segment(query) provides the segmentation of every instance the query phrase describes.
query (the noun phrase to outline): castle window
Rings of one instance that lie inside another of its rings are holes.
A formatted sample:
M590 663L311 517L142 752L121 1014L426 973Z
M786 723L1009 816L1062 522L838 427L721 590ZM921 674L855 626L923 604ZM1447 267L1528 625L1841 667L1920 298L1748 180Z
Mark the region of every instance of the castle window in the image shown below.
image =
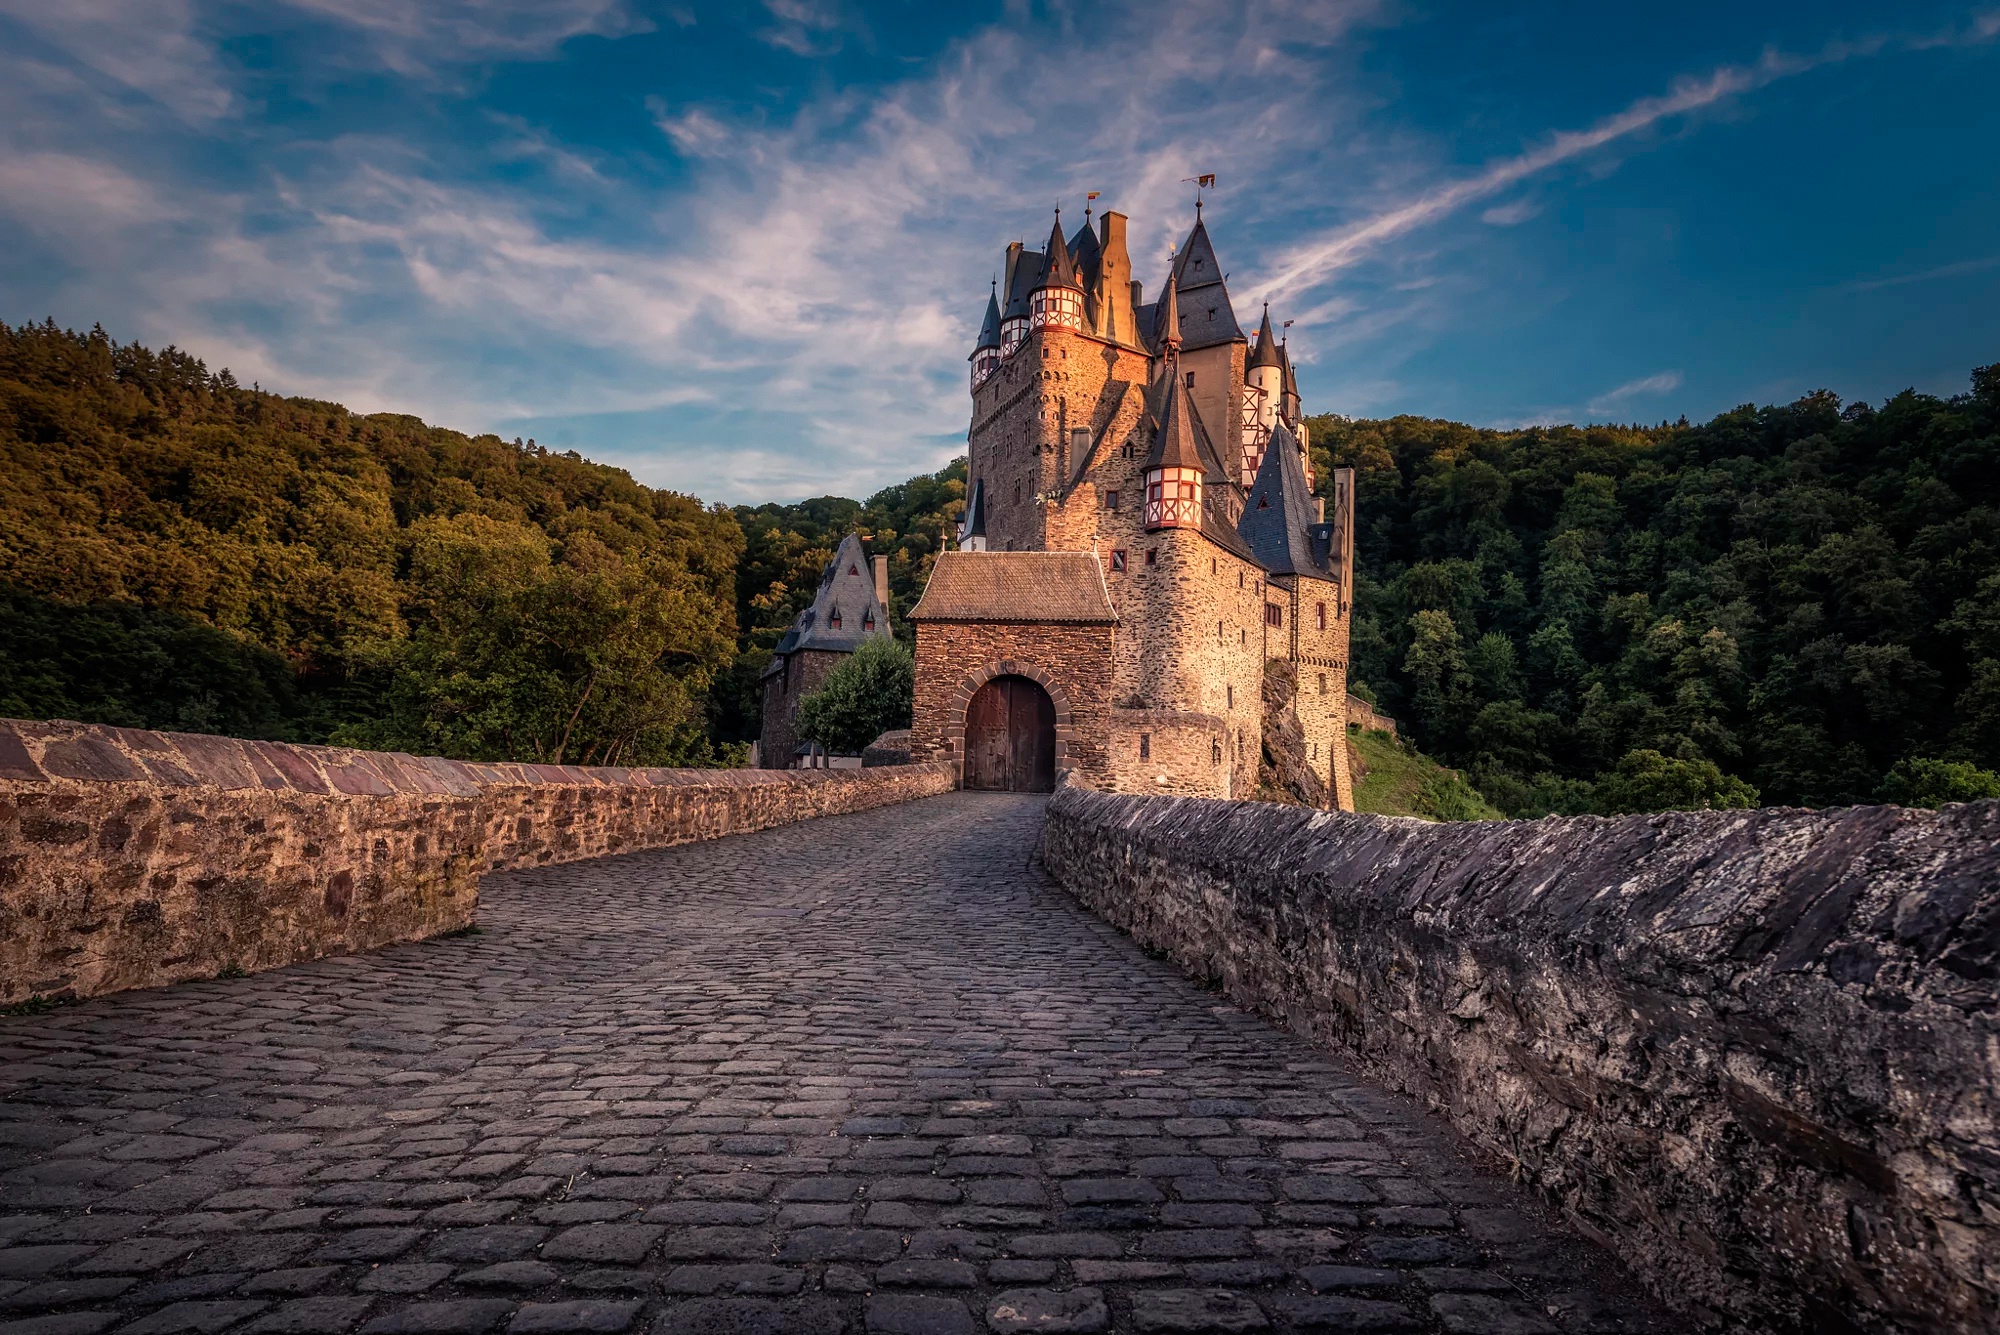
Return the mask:
M1327 677L1325 673L1318 673L1318 693L1324 696L1327 692Z
M849 576L858 576L858 569L855 565L851 564L848 572Z
M1139 741L1139 759L1145 760L1150 758L1150 734L1141 734Z
M1105 509L1114 511L1119 508L1119 493L1115 488L1105 491Z
M837 608L830 610L829 619L829 629L839 630L842 626L842 618Z
M1129 459L1133 456L1133 446L1129 441L1121 447L1121 457Z
M1070 437L1072 452L1081 455L1089 450L1091 442L1090 431L1086 428L1071 428Z
M1313 742L1311 750L1311 760L1318 761L1318 742Z
M1323 601L1316 604L1316 629L1322 631L1326 630L1326 606Z
M1239 643L1247 643L1247 630L1241 629L1239 631Z
M1222 761L1222 745L1220 739L1212 739L1211 748L1212 764L1220 765Z
M1245 587L1245 576L1243 572L1239 571L1238 584L1239 590Z
M1192 370L1185 373L1185 384L1187 388L1193 388L1195 383L1195 374Z
M1021 500L1021 485L1017 482L1015 486L1013 499L1015 504L1019 504Z
M1113 573L1125 573L1127 569L1128 555L1126 549L1114 549L1111 554L1111 569Z
M1283 627L1283 605L1272 603L1265 603L1265 622L1267 626L1276 627Z
M1226 686L1226 707L1230 709L1234 709L1234 697L1233 684Z
M1146 565L1150 567L1157 564L1157 549L1148 549L1146 556Z
M1222 620L1218 619L1217 626L1217 635L1219 643L1223 639L1224 629L1224 624Z
M1214 576L1218 570L1216 558L1212 557L1211 560L1211 575Z
M864 613L863 631L872 631L875 627L875 619L871 608Z

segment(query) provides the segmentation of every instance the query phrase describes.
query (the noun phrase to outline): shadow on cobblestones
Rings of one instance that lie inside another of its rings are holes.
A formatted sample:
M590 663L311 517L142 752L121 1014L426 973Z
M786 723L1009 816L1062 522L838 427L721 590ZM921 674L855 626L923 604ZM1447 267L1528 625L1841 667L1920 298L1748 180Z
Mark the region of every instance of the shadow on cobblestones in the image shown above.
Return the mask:
M706 844L489 878L479 933L0 1020L0 1335L251 1335L653 1332L1376 1331L1664 1331L1609 1258L1561 1230L1430 1119L1145 955L1046 882L1031 863L1044 799L958 794Z

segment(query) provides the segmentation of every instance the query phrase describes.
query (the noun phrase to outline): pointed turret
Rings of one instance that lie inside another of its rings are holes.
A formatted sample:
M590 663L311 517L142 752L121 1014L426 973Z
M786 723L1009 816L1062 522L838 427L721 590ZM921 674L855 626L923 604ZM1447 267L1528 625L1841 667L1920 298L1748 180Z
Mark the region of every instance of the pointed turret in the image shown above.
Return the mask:
M997 295L997 279L989 295L989 300L975 348L969 359L972 363L971 376L972 388L976 390L999 365L1002 359L1001 316Z
M1269 314L1269 303L1265 303L1261 322L1252 352L1246 365L1250 369L1269 367L1282 369L1284 360L1273 332Z
M1021 243L1013 242L1007 248L1003 285L1009 290L1002 306L1001 330L1003 355L1010 355L1027 336L1030 326L1030 293L1038 281L1044 257L1039 253L1026 251Z
M1197 205L1197 220L1188 238L1176 256L1173 273L1186 315L1182 330L1185 346L1189 351L1232 341L1245 341L1245 337L1233 314L1220 265Z
M1178 297L1178 284L1171 273L1160 298L1155 306L1155 342L1160 351L1171 359L1176 355L1183 342Z
M1075 268L1061 230L1059 209L1051 231L1041 276L1030 294L1029 305L1030 330L1050 327L1080 330L1083 325L1083 290L1077 279Z
M1334 578L1322 524L1302 463L1302 454L1296 439L1282 422L1275 428L1236 528L1261 565L1274 575L1293 575L1325 580Z

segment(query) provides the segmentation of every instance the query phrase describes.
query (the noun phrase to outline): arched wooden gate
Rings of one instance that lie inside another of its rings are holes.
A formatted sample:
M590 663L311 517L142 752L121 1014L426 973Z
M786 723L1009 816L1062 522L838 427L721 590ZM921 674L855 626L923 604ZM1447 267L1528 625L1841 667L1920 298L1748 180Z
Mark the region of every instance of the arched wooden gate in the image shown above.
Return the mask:
M1023 676L1001 675L987 681L972 697L966 713L964 786L969 789L1023 792L1051 792L1054 786L1056 708L1047 690Z

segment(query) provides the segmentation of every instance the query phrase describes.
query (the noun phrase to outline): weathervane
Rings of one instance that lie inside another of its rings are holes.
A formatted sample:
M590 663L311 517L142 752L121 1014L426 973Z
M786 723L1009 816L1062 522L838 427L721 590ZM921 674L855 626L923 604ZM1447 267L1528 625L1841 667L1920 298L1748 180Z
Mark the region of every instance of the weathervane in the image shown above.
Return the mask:
M1197 185L1196 208L1198 215L1201 209L1203 200L1202 191L1215 187L1216 177L1214 173L1208 173L1189 178L1183 178L1182 183L1191 183Z

